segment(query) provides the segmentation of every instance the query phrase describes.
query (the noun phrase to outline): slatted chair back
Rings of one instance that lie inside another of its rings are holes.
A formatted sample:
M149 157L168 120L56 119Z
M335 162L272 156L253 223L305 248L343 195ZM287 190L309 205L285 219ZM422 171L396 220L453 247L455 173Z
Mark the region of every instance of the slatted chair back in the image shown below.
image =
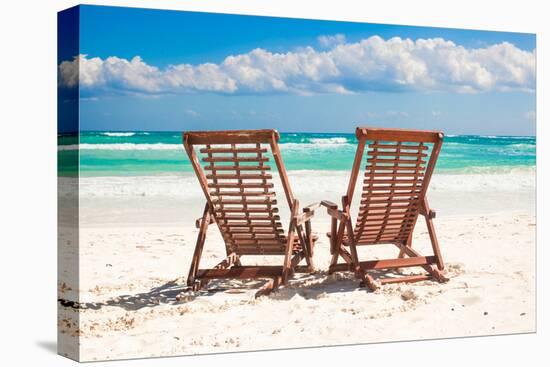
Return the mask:
M365 154L366 160L361 195L354 234L357 245L365 245L385 243L405 244L411 236L422 206L437 158L441 148L443 135L439 132L384 129L358 128L356 133L359 143L347 193L348 202L351 203L359 173Z
M225 242L228 255L234 253L238 255L285 255L286 238L278 211L276 194L274 187L272 170L278 171L289 207L293 208L295 201L280 154L278 145L279 135L276 130L188 132L183 135L184 145L208 203L211 215L219 228ZM275 168L270 165L269 152L275 163Z

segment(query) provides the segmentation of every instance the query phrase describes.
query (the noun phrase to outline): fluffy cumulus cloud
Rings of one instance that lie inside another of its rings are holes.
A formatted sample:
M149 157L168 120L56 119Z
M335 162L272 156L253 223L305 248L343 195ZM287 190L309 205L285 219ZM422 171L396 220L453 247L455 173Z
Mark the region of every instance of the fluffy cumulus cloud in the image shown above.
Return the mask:
M345 35L341 34L338 34L334 35L323 35L318 37L318 41L321 47L328 48L332 47L336 45L345 43L346 40Z
M104 59L82 55L71 61L65 61L60 66L60 83L67 87L75 87L78 83L83 91L92 93L111 92L152 94L206 92L229 94L263 94L284 93L288 94L357 93L368 91L441 91L464 92L501 91L533 91L535 87L535 51L524 51L506 42L472 50L440 38L411 40L397 37L386 40L376 36L353 43L346 43L343 35L319 37L319 42L324 48L320 50L308 47L285 53L275 53L262 49L256 49L244 54L227 56L221 63L186 64L172 65L162 69L148 64L138 56L129 60L113 56Z

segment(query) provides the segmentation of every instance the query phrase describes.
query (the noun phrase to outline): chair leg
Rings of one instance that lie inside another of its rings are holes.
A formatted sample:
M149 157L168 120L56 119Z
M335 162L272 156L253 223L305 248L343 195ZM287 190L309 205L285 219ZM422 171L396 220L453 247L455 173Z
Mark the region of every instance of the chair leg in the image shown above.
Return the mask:
M448 281L449 280L443 273L443 272L438 269L433 265L425 265L421 267L428 272L433 278L439 282L443 283ZM422 255L411 247L409 246L403 246L402 249L409 257L418 257L422 256Z
M296 220L294 219L297 215L299 204L298 200L295 200L292 206L291 211L291 218L288 232L286 250L284 261L281 281L283 285L287 284L288 279L292 272L292 255L294 239L295 232L299 230L296 225Z
M314 272L314 265L312 255L312 248L310 232L308 235L308 227L306 224L305 234L303 230L303 226L297 226L297 234L299 239L302 246L303 255L306 261L307 267L309 272ZM311 232L311 228L309 225L309 229Z
M441 253L436 235L435 230L432 219L427 216L425 218L431 243L432 245L433 252L436 259L437 266L439 270L444 270L444 264Z
M399 253L398 258L403 258L405 257L406 253L402 246L406 246L410 248L412 245L412 233L410 233L405 243L401 246L399 246Z
M368 287L372 291L374 291L379 288L379 287L371 276L365 271L361 268L359 260L352 226L350 221L348 221L346 226L348 231L348 238L350 238L350 250L354 268L355 274L360 280L361 278L360 287Z
M291 263L294 237L294 221L291 221L290 229L288 235L287 241L287 245L284 262L283 266L282 277L281 281L283 285L286 285L289 277L292 271L291 267Z
M379 287L371 276L367 272L362 269L359 263L359 257L357 253L357 248L354 243L350 244L351 255L353 260L353 264L355 272L355 276L362 280L359 284L359 287L365 287L369 288L373 292L379 288Z
M332 270L332 267L337 264L340 254L338 253L336 253L332 255L331 262L330 262L328 274L330 274L334 273L334 270Z
M207 229L209 224L209 212L208 205L206 205L205 208L200 226L195 248L188 276L187 281L188 286L195 288L196 287L195 280L196 275L199 268L199 264L203 249L205 241Z
M265 296L269 295L272 291L276 290L282 282L282 281L281 277L273 277L275 278L271 279L255 293L255 298L262 296L266 295Z
M312 233L311 222L307 221L305 224L306 235L306 239L308 252L306 259L308 266L311 269L312 273L315 269L315 268L313 260L314 250L314 244L315 244L312 237Z

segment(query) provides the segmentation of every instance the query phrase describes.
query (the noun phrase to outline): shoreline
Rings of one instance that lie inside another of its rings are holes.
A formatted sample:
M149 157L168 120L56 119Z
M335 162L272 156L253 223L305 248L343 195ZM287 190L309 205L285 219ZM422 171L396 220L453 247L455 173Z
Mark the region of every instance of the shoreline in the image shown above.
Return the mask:
M110 226L138 226L142 224L160 226L173 223L180 225L191 223L201 215L205 199L194 173L180 176L153 176L94 178L64 179L60 180L60 212L63 216L63 202L70 203L78 192L80 209L80 226L85 226L101 227L104 223ZM527 172L498 175L454 175L434 174L427 195L430 205L440 218L458 215L471 215L513 211L523 211L535 215L536 175L534 169ZM290 171L288 177L295 195L303 206L323 200L328 200L339 203L346 189L349 178L349 172L329 173L322 175L318 172L314 171L307 174ZM278 177L274 177L275 191L280 198L283 192ZM280 212L283 217L288 214L288 207L284 200L280 200ZM352 203L352 214L358 205L357 196L361 188L357 184L357 192ZM315 188L311 187L311 182L315 182Z

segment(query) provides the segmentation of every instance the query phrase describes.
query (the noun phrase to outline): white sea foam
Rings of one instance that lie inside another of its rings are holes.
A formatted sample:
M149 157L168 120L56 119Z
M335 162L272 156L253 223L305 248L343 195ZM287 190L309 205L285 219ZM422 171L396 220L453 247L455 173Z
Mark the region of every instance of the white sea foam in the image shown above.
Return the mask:
M512 144L507 146L507 148L527 148L532 149L536 147L532 144L524 143L518 143L516 144Z
M330 144L328 145L339 144L345 144L347 143L347 139L343 137L333 137L331 138L313 138L309 139L310 143L314 144L325 145Z
M336 149L340 150L345 149L356 149L356 144L346 143L321 144L299 143L281 143L280 147L282 151L300 151L309 153L320 152L328 150L332 150Z
M183 144L149 143L139 143L141 144L132 143L92 144L84 143L80 145L80 150L124 150L128 151L133 150L183 150ZM345 146L355 147L356 145L347 142L346 138L331 138L329 139L311 139L312 143L284 143L280 144L281 149L310 149L312 145L315 145L316 149L325 148L341 148ZM78 146L76 143L72 145L64 145L58 146L58 151L73 150L77 150Z
M136 134L133 132L105 132L100 134L103 135L113 137L128 137L133 136Z
M159 143L143 144L127 143L105 144L91 144L83 143L85 144L80 144L80 150L183 150L183 146L180 144L171 144ZM64 145L58 146L58 150L62 151L69 150L77 150L79 147L79 145L73 144L75 145Z
M179 175L141 176L117 177L80 177L80 197L85 198L121 198L144 197L161 197L185 200L203 198L197 179L191 172L186 172ZM478 173L437 173L433 176L429 190L430 194L459 195L464 192L487 194L501 193L513 195L520 192L533 192L536 182L535 167L532 168L512 168L507 171L501 170L486 170L480 169ZM287 172L294 193L298 196L310 200L325 199L338 200L347 188L350 172L346 171L331 171L301 170ZM277 192L282 194L279 177L275 173L274 178L275 188ZM359 191L361 185L356 185Z

